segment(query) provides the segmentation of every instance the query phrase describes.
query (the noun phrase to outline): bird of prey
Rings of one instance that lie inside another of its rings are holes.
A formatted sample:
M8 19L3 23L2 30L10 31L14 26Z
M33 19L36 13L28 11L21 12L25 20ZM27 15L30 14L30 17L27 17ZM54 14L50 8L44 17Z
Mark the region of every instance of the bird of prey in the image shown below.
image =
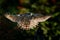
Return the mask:
M31 29L36 28L36 26L37 26L39 22L43 22L50 18L52 16L50 15L43 15L39 13L27 13L23 14L18 14L14 15L10 14L5 14L5 17L12 21L13 22L17 22L17 24L18 28L26 30L30 30Z

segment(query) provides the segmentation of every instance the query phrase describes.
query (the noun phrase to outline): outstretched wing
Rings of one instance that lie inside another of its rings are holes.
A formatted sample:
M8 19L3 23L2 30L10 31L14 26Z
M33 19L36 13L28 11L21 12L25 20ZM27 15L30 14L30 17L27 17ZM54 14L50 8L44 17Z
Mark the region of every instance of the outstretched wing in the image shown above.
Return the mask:
M45 16L40 14L36 14L38 13L34 14L30 15L30 16L26 14L25 16L29 17L27 16L31 17L32 16L31 20L33 20L37 22L43 22L50 18L52 16L50 15L45 15ZM5 17L12 21L12 22L16 22L20 20L23 16L20 16L20 14L16 15L5 14ZM24 15L24 14L23 13L23 15Z
M5 17L12 21L13 22L17 22L18 18L19 17L15 15L5 14Z
M33 19L38 22L43 22L49 19L51 16L42 16L44 17L40 17Z
M32 20L36 20L38 22L43 22L47 20L52 16L50 15L46 15L38 14L34 14L32 18Z
M50 18L52 16L50 15L41 16L43 15L40 16L40 14L35 15L35 13L30 21L30 27L33 28L31 27L36 27L37 26L39 22L43 22Z

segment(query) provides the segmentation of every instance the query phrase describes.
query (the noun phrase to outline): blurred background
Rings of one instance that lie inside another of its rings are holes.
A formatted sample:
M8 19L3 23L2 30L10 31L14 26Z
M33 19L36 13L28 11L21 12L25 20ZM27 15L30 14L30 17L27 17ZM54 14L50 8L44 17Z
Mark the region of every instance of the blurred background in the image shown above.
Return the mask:
M60 0L0 0L0 40L60 40ZM39 13L46 14L50 14L53 16L51 18L44 22L38 24L38 27L37 25L38 28L34 28L33 30L29 30L29 31L16 28L17 24L17 23L12 22L6 18L4 16L5 13L15 14L28 13L26 12Z

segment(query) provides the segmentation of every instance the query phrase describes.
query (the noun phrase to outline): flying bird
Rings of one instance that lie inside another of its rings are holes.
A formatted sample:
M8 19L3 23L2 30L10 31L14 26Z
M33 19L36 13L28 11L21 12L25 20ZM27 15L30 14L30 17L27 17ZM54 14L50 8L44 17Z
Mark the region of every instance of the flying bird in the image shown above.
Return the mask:
M14 15L10 14L5 14L6 19L7 18L13 22L17 22L18 29L19 28L26 30L29 30L35 28L37 27L35 26L37 26L39 22L44 22L45 21L51 17L51 15L43 15L39 13L26 13L24 14L18 14Z

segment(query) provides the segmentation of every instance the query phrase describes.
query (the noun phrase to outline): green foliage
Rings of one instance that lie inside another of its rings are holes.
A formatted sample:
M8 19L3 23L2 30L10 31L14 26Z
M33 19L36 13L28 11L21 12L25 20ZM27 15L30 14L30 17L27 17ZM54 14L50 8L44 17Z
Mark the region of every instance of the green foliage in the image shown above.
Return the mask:
M6 28L10 30L10 29L14 29L12 27L15 27L16 25L15 23L13 23L4 17L4 14L5 12L8 12L12 14L16 14L16 13L26 13L26 12L33 12L33 13L45 13L45 14L51 14L53 16L48 20L42 23L39 23L39 25L37 27L40 27L41 28L40 33L42 29L42 32L43 32L42 34L43 34L42 36L44 35L45 37L44 39L47 38L48 40L52 40L53 39L53 40L56 40L54 38L58 39L59 40L60 37L60 9L59 9L60 7L59 7L60 1L58 1L54 4L55 1L53 1L51 0L49 1L49 0L32 0L30 3L29 0L27 1L27 0L24 3L28 3L29 2L30 6L27 8L26 4L23 4L24 8L21 8L21 9L17 9L17 5L19 5L17 4L16 0L14 1L14 4L15 6L11 5L11 2L8 4L8 2L7 3L8 5L7 6L9 6L7 8L5 7L6 5L2 6L2 4L4 3L4 0L0 0L0 15L3 14L2 16L0 16L0 22L2 22L3 26L0 26L0 29L2 29L3 30L4 28L1 27L6 27L6 25L5 24L9 25L8 28ZM38 28L33 29L33 30L31 29L31 30L27 31L26 30L20 30L20 29L16 31L15 29L13 30L12 34L15 34L17 36L18 35L19 37L18 38L20 37L21 38L21 36L20 35L22 35L23 38L28 36L31 37L31 36L35 36L35 33L37 32ZM40 36L41 34L39 34L37 33L38 36L37 36L37 40L40 40ZM29 40L29 38L26 39ZM52 4L51 2L53 2ZM57 36L58 38L56 38ZM1 17L3 17L1 18ZM7 31L5 30L5 31ZM17 31L19 31L17 32ZM5 2L6 2L6 1ZM50 2L51 1L51 2ZM9 4L10 4L10 5ZM16 5L15 4L16 4ZM1 24L0 25L1 25ZM6 34L7 35L7 34ZM58 37L59 36L59 37ZM17 38L17 37L16 37Z

